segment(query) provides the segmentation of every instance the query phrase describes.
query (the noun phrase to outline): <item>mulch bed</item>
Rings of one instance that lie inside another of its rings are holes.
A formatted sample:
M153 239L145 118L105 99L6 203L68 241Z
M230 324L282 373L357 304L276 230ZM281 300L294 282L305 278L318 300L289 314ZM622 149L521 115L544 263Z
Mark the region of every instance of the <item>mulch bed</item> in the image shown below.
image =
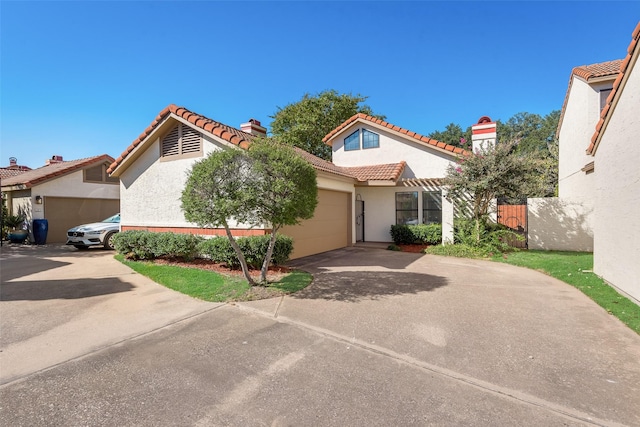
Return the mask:
M156 258L153 263L164 265L168 265L191 268L199 268L197 269L212 271L228 276L244 277L242 270L240 268L236 269L230 268L224 264L216 263L210 260L198 258L190 261L186 261L179 259ZM290 268L282 266L271 266L267 274L267 280L270 282L274 282L278 281L287 274L291 272ZM250 274L253 278L258 279L260 275L260 269L250 269Z
M422 253L422 251L426 248L430 246L431 245L420 245L414 244L408 245L410 244L402 244L398 245L401 249L402 252L417 253Z

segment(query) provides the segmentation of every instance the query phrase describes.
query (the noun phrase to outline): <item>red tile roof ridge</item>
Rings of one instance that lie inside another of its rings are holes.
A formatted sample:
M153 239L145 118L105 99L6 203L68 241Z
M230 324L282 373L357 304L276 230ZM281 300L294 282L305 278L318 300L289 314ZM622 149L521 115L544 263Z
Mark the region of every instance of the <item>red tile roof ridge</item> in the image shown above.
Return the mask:
M349 172L355 178L359 181L364 182L371 180L376 180L397 181L401 176L406 166L406 163L403 159L403 161L396 163L381 164L361 166L342 167L343 169Z
M598 77L611 76L617 75L620 69L620 64L622 63L622 59L615 60L599 63L574 67L572 71L572 75L575 75L587 80Z
M595 155L603 132L603 128L615 109L613 101L619 99L621 91L621 85L630 72L629 68L633 55L640 50L639 44L640 36L640 20L632 33L631 41L627 48L627 55L623 61L621 59L620 70L614 83L611 92L607 98L605 107L602 109L600 117L588 147L585 152L590 155Z
M108 168L107 173L112 173L141 142L164 120L170 113L187 120L188 122L201 129L241 148L247 149L256 136L216 121L191 111L184 107L170 104L161 111L152 122L123 152ZM332 163L318 157L299 148L295 147L293 148L313 166L319 170L351 178L353 178L352 175Z
M164 121L166 117L172 114L186 120L193 125L230 143L246 149L255 136L225 124L213 120L191 111L184 107L173 104L168 104L155 118L151 123L123 152L108 168L107 173L111 173L126 159L129 154L155 130L160 123Z
M398 126L392 124L377 118L361 113L357 113L346 120L326 135L322 140L325 144L326 143L337 134L357 120L360 119L382 126L399 133L406 137L423 145L431 146L458 154L467 155L471 153L468 151L427 137Z
M2 186L9 186L22 184L29 188L42 182L49 180L58 176L62 176L80 169L92 164L107 161L111 163L114 161L113 157L106 154L62 162L53 163L28 171L16 176L3 180Z
M569 81L556 131L556 139L558 136L563 120L574 76L578 76L587 81L592 78L610 76L614 76L618 74L623 60L619 59L595 64L578 66L573 68L571 72Z

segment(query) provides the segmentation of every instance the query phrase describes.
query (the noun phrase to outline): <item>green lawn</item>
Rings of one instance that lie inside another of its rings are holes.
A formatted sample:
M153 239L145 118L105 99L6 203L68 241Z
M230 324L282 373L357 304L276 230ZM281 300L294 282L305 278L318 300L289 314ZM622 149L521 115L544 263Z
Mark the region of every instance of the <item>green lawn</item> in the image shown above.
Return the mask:
M589 253L550 251L533 251L521 251L493 257L493 261L504 262L510 264L529 268L540 271L565 282L577 288L610 313L615 316L637 333L640 334L640 307L620 294L592 272L593 264L593 254Z
M308 273L301 271L294 271L284 277L278 282L270 283L265 287L254 287L253 290L243 278L227 276L211 271L193 268L155 264L151 262L125 260L122 255L116 255L116 259L139 273L164 286L182 293L202 300L214 302L240 301L291 293L301 290L310 284L313 277Z

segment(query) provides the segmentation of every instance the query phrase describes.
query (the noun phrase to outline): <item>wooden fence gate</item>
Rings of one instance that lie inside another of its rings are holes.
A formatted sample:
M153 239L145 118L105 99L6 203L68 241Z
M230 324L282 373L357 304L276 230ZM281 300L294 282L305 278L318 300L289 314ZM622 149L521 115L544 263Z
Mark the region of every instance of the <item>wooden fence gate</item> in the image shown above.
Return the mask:
M498 223L506 226L516 233L523 237L523 240L514 239L508 243L514 247L524 249L528 248L527 235L527 200L525 199L514 200L502 199L498 199L497 204L497 219Z

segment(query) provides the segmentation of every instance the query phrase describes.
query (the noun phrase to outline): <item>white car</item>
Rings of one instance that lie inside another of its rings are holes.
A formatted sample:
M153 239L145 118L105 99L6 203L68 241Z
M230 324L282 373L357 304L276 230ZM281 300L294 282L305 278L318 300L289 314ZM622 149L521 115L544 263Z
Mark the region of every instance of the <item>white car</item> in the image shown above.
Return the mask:
M82 225L69 229L67 233L67 245L72 245L80 250L85 250L92 246L102 246L107 249L114 249L112 238L116 233L120 231L120 212L100 222Z

